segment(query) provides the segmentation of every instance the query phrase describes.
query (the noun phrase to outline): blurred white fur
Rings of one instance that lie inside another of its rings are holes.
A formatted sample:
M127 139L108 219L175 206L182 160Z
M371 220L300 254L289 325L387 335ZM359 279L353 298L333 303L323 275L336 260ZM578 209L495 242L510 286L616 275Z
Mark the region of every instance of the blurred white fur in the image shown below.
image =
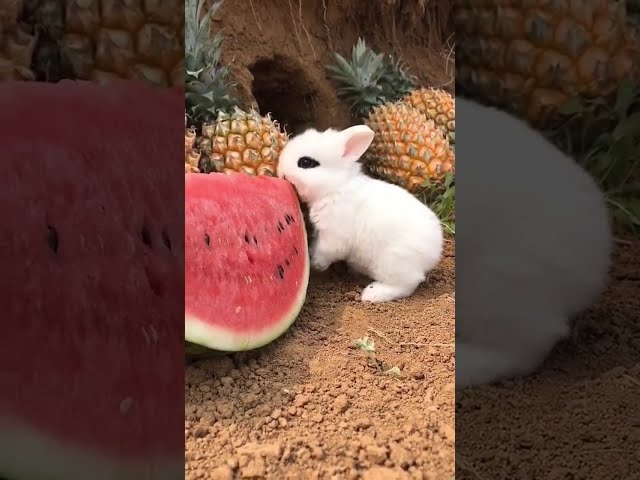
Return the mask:
M611 247L611 236L606 205L602 193L588 174L573 161L524 123L502 112L458 98L456 104L458 126L470 125L459 129L457 151L458 233L456 245L456 383L458 387L485 383L531 373L539 366L557 341L567 336L570 316L590 305L605 284Z
M342 131L328 130L321 132L311 129L291 139L281 153L277 173L292 183L303 201L309 205L311 220L317 230L317 238L312 246L311 256L312 264L317 270L326 270L333 262L344 260L354 269L376 280L365 288L362 294L362 301L377 302L388 301L409 296L439 262L443 246L443 232L437 216L413 196L401 188L366 176L357 161L369 146L374 137L373 131L363 124ZM298 168L298 160L302 157L310 157L321 164L314 168Z

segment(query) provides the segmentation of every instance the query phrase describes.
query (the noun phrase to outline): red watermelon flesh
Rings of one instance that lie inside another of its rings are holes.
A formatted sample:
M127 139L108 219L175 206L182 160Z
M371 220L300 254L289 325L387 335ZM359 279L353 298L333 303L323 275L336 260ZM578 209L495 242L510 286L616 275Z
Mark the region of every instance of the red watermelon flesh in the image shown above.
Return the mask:
M2 328L0 337L0 476L15 479L79 480L176 479L184 477L184 441L182 408L184 399L183 328L181 314L184 264L180 126L183 113L183 93L156 90L134 82L117 82L107 87L90 83L65 81L58 84L24 83L0 83L0 142L4 162L0 206L3 221L0 225Z
M299 314L305 299L309 276L309 259L305 226L297 197L290 182L270 177L256 177L240 173L224 174L185 174L185 340L219 351L240 351L260 347L274 340L287 330Z

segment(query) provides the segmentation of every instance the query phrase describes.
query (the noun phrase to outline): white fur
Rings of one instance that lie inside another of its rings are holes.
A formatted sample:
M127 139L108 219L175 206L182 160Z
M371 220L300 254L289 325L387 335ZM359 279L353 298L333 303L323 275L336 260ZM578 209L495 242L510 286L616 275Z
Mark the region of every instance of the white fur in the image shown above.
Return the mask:
M292 183L303 201L309 204L311 220L317 230L317 238L312 247L311 259L314 269L323 270L335 261L346 260L350 267L376 280L364 289L361 297L362 301L377 302L388 301L409 296L439 262L443 245L443 233L439 220L435 214L409 193L401 188L366 176L357 161L370 145L374 135L371 129L362 124L342 131L329 129L323 132L311 129L291 139L281 153L277 173ZM320 166L309 169L298 168L298 159L304 155L319 161Z
M458 387L487 383L533 372L537 368L557 342L569 333L569 316L587 307L604 287L609 264L611 236L605 200L598 187L582 168L522 122L502 112L458 98L456 108L459 119L459 141L456 147L459 233L456 243L456 383Z

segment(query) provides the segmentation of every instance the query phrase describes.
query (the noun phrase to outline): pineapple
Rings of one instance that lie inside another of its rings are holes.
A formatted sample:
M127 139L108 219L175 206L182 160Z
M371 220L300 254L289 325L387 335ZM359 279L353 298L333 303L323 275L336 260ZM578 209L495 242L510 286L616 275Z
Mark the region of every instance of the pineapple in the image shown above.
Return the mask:
M200 165L203 172L214 171L227 173L234 171L257 175L276 176L276 169L278 157L280 152L288 140L287 134L280 130L278 123L268 116L262 116L253 110L244 111L236 107L232 113L220 112L215 122L211 124L205 123L202 128L202 136L198 141L198 147L202 154Z
M131 79L141 79L159 86L182 85L183 81L184 34L183 7L179 0L147 0L143 2L138 0L24 0L24 23L29 26L31 34L37 36L38 40L31 64L38 79L55 81L61 78L74 78L99 81L115 77Z
M408 94L403 98L403 102L409 104L417 109L426 116L428 120L433 120L436 125L446 132L449 141L451 145L455 145L455 104L453 96L441 89L425 88L421 88L413 91Z
M335 52L336 64L327 66L333 78L341 84L337 94L350 102L355 114L365 118L365 122L375 133L373 144L363 157L364 163L371 172L388 181L402 186L413 193L427 180L442 181L447 172L453 172L454 156L452 151L455 140L455 111L454 98L446 91L430 88L418 88L415 79L407 73L401 64L382 54L377 54L367 47L363 39L359 39L353 48L351 63Z
M23 26L19 24L19 19L22 8L21 0L11 0L3 2L0 6L0 81L13 80L34 80L34 75L30 68L31 61L35 48L36 38L28 33Z
M229 70L219 65L222 38L219 32L212 38L210 34L210 19L223 2L219 0L203 16L204 0L187 0L185 4L186 34L186 75L185 79L186 97L185 122L185 173L196 172L208 173L213 171L226 173L234 171L250 174L275 176L277 161L280 152L288 140L288 136L270 116L262 116L254 110L245 111L239 108L236 99L229 93L235 85L227 81Z
M185 173L198 173L200 172L199 168L200 152L195 149L196 135L196 131L193 126L189 127L187 125L187 121L188 117L185 110Z
M427 118L434 121L441 128L453 145L455 138L455 106L453 96L444 90L432 88L419 88L414 77L405 70L400 62L395 62L391 56L386 57L382 54L377 54L366 46L365 41L360 38L352 50L351 63L335 52L336 64L327 66L333 77L341 86L338 90L338 95L349 101L355 114L361 117L367 116L372 107L390 102L402 101L419 109Z
M423 114L417 109L403 102L374 106L365 122L375 133L373 142L363 158L372 173L413 193L418 193L426 179L440 180L449 172L454 172L454 155L448 140L442 133L433 120L425 120Z
M542 127L549 124L560 106L575 95L590 97L607 95L615 90L621 79L633 76L633 69L640 67L637 31L628 23L624 3L608 0L588 0L577 2L564 2L536 0L464 0L455 10L455 23L457 27L457 62L456 81L470 93L516 113L535 126Z

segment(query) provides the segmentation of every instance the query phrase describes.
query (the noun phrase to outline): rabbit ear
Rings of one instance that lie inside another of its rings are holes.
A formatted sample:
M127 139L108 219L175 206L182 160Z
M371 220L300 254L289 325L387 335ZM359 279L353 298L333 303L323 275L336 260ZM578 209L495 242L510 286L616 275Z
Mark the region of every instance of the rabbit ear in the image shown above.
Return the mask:
M363 155L370 145L374 137L374 133L367 125L358 125L347 128L340 133L343 140L344 149L342 157L345 161L356 161Z

